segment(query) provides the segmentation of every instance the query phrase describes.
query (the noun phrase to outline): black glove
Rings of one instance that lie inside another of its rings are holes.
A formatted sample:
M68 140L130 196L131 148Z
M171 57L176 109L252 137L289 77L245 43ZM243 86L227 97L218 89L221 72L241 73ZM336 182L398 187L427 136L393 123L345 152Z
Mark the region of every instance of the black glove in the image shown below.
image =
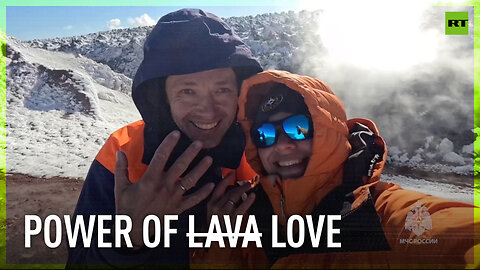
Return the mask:
M357 122L350 131L349 141L352 147L351 152L344 166L344 174L343 183L348 192L355 190L358 187L365 184L362 180L363 176L372 176L374 166L377 162L381 161L384 153L383 147L375 144L376 135L366 126Z

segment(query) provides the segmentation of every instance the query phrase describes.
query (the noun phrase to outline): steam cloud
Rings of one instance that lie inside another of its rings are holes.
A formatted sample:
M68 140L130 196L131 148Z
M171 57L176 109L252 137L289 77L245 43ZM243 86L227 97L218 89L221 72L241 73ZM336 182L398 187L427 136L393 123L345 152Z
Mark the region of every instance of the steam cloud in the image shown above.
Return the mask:
M406 12L406 6L387 7L381 6L375 9L355 8L356 17L345 17L345 9L327 9L319 12L318 35L322 41L323 50L307 50L314 54L297 61L302 63L298 70L293 71L311 75L327 82L344 103L349 117L365 117L375 121L382 135L390 146L394 145L409 153L411 158L412 154L430 150L425 147L427 138L439 144L445 137L452 141L456 152L461 152L462 147L474 142L473 123L474 94L473 35L473 7L458 8L444 7L408 6L414 13L401 13L400 17L391 14L400 10ZM445 36L444 31L444 15L446 11L469 11L470 35L462 36ZM379 27L370 20L362 21L362 18L379 18L378 14L385 14L375 21L383 26ZM328 40L329 31L335 31L338 40ZM311 31L306 31L305 41L311 39ZM429 156L438 160L442 157ZM342 25L342 20L348 21Z

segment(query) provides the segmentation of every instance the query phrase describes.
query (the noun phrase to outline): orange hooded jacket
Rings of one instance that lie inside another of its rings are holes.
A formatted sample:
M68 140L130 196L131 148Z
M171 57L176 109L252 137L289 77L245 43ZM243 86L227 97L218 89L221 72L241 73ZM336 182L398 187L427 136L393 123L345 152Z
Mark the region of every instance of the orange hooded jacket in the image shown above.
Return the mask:
M478 259L474 258L474 246L480 248L479 236L475 232L480 230L480 222L474 219L474 212L479 209L470 204L442 199L418 192L406 190L395 184L380 182L380 176L385 164L387 154L385 142L378 135L375 144L385 148L382 160L376 163L371 177L363 177L363 184L353 192L355 199L351 206L351 211L371 197L390 249L386 251L337 252L321 253L293 254L276 259L272 265L263 249L254 247L229 249L211 248L207 254L200 255L192 261L201 267L206 265L222 267L259 268L413 268L442 268L479 267ZM343 105L328 86L319 80L282 71L265 71L244 81L239 102L238 118L246 134L250 134L252 121L262 96L266 94L270 83L281 83L301 94L311 114L314 127L313 152L303 178L296 179L281 179L266 174L258 155L256 147L248 135L245 152L247 160L253 169L261 176L260 183L267 195L275 214L279 216L279 223L285 226L285 221L280 218L284 213L287 219L294 214L305 216L310 213L333 190L343 184L343 167L351 149L348 139L350 129L356 121L368 126L377 136L378 131L374 123L366 119L352 119L347 121ZM282 195L284 200L283 207L281 203Z

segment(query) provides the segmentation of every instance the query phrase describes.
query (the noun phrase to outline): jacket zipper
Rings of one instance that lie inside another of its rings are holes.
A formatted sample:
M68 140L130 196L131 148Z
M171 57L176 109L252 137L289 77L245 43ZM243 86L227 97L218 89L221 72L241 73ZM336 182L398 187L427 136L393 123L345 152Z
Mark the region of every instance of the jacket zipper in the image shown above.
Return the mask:
M285 201L284 197L283 192L280 192L280 204L281 212L283 223L284 224L286 225L286 216L284 207L285 203Z
M280 194L280 206L281 216L283 223L286 227L286 220L287 220L285 212L285 199L284 197L282 184L279 180L278 182L278 176L275 178L271 178L272 184L273 182L275 186L275 182L278 187L277 191L278 190ZM270 177L274 177L276 176L270 175Z

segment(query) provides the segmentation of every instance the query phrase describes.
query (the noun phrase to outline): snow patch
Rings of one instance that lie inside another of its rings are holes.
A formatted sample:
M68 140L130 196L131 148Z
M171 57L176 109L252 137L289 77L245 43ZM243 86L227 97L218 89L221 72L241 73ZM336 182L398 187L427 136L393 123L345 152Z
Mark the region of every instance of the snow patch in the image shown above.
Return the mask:
M474 200L474 191L473 187L468 187L455 185L451 184L428 181L424 179L420 179L397 175L383 174L381 177L383 182L392 182L397 184L401 186L402 188L430 194L439 197L451 200L467 202L473 204Z
M28 48L14 39L8 38L6 77L6 116L8 120L6 128L7 173L21 173L39 177L52 177L59 176L73 178L84 178L92 161L105 141L112 132L125 125L141 118L127 90L132 81L121 74L116 74L104 65L99 65L89 59L57 52L48 52L44 50Z

